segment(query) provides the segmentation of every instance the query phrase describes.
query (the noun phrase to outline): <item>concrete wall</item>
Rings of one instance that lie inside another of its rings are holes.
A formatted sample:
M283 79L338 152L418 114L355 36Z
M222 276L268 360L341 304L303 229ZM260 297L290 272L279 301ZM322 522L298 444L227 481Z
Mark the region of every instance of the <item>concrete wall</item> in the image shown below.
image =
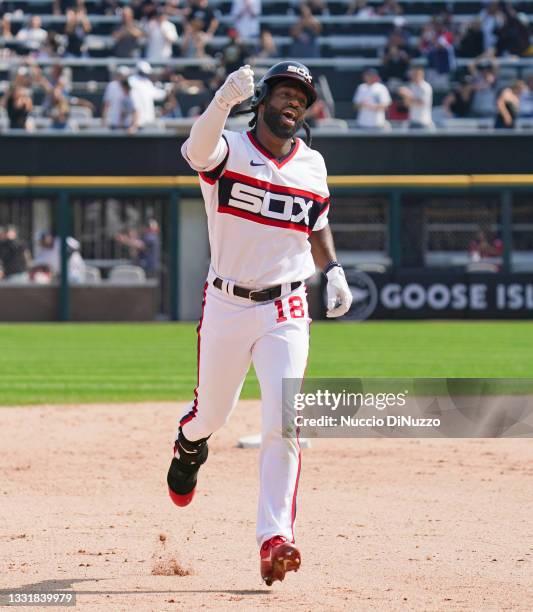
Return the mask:
M183 199L180 203L179 236L179 311L181 320L198 320L201 313L201 305L204 285L208 271L210 254L209 249L207 225L207 220L203 200L197 199Z

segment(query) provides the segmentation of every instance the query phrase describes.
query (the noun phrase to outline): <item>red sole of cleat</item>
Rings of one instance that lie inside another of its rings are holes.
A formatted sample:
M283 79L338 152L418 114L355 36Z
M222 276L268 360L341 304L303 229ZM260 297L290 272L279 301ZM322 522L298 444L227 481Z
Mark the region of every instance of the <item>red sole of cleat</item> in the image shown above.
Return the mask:
M180 507L184 507L190 504L194 496L196 488L189 493L184 495L180 495L174 492L169 488L169 495L174 504Z
M267 586L271 586L276 581L283 581L287 572L292 571L298 571L301 564L301 559L299 551L290 545L285 546L281 545L279 552L278 550L273 561L271 571L268 577L263 577Z

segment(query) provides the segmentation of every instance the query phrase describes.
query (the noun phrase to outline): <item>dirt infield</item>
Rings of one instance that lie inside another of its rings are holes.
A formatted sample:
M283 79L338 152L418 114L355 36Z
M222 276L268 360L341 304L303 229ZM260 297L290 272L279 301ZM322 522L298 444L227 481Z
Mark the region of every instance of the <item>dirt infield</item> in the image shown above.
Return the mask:
M378 610L533 610L533 440L319 440L304 452L296 534L302 553L302 570L270 588L260 584L254 531L257 493L257 451L235 448L237 437L259 430L259 413L256 402L242 402L225 429L212 438L210 460L202 470L198 495L188 509L174 508L167 495L165 480L178 409L170 404L59 407L2 408L0 436L0 589L42 590L75 589L78 610L144 611L217 609Z

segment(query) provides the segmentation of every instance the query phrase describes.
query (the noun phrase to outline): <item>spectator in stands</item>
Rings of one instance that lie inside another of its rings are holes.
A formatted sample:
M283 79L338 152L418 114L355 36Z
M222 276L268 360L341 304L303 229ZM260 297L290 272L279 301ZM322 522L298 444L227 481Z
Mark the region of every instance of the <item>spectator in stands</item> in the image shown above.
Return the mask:
M260 36L259 43L256 50L255 55L256 58L261 58L268 59L275 58L279 57L277 47L273 37L271 31L265 29L261 31Z
M26 56L24 63L16 68L16 72L11 83L13 87L22 87L32 96L32 88L36 79L37 79L40 73L40 67L30 58Z
M474 58L480 56L484 51L484 36L483 34L481 20L478 18L473 21L466 24L466 28L461 35L457 46L457 50L459 57L470 58Z
M396 79L405 82L410 63L410 59L408 53L396 45L391 45L386 48L385 53L383 57L382 72L384 80Z
M414 55L413 50L411 47L411 34L408 28L406 19L402 16L394 17L394 25L392 30L389 35L387 43L387 48L395 46L406 52L411 56Z
M377 12L379 16L390 16L399 15L403 14L403 10L397 0L385 0L378 8Z
M139 114L136 109L131 90L131 86L128 78L123 78L120 82L122 96L120 102L119 122L115 127L119 129L125 129L129 134L133 134L138 130L139 124L138 118Z
M139 230L135 227L127 227L125 230L114 235L114 239L125 249L117 255L120 258L127 258L135 262L138 260L138 250L135 245L137 245L139 240Z
M141 232L140 238L127 233L117 234L115 238L121 244L132 249L135 254L135 263L145 270L147 277L151 278L156 277L160 269L161 259L161 246L159 225L156 219L148 219L146 227Z
M496 52L497 56L511 55L520 56L524 55L529 48L529 22L526 15L525 20L520 16L510 4L503 3L501 13L503 17L503 22L495 29L496 41Z
M187 8L185 0L165 0L165 11L167 15L182 16L185 14Z
M387 116L389 120L398 123L404 123L408 121L409 117L409 110L405 103L404 98L399 95L398 91L402 86L398 87L398 81L392 80L388 86L392 101L387 110Z
M526 86L520 96L519 115L520 118L533 118L533 74L529 73L526 77Z
M327 7L327 3L323 0L308 0L307 3L313 15L319 17L317 16L329 15L329 10Z
M41 19L38 15L34 15L29 18L27 26L20 29L16 36L16 40L24 44L24 45L28 51L38 51L45 43L47 39L47 31L41 27L42 24Z
M18 238L18 231L15 225L9 225L3 235L3 239L0 240L0 260L2 264L3 276L7 278L27 272L31 260L31 256L26 244Z
M368 0L351 0L348 5L346 13L348 15L354 15L362 19L367 19L371 18L376 15L374 8L368 4Z
M37 245L35 249L34 267L45 268L50 271L51 276L55 276L59 274L60 270L60 252L61 248L60 241L54 238L53 233L45 231L39 234L37 241Z
M429 128L433 126L432 116L433 90L431 86L425 79L425 74L423 66L412 66L410 73L410 84L406 87L402 87L397 91L402 97L409 110L409 128Z
M161 101L165 99L167 95L166 90L155 86L150 77L152 73L152 69L149 63L145 61L140 61L137 65L136 70L136 74L130 77L131 93L134 104L135 111L137 114L137 123L140 129L155 121L155 101Z
M301 58L315 58L320 57L320 47L318 38L321 31L321 24L312 13L308 5L304 2L300 7L300 17L296 24L291 28L291 36L293 40L289 49L289 56Z
M205 79L187 79L183 77L182 68L177 66L176 67L168 65L162 69L159 79L162 83L167 83L170 93L184 93L188 95L196 95L206 91L206 84Z
M486 227L481 227L479 228L469 246L469 254L472 261L477 262L497 257L502 257L504 249L503 241Z
M12 14L8 11L4 11L5 7L0 6L0 16L1 20L0 31L0 36L2 37L4 44L1 45L0 52L0 57L7 56L7 53L11 51L5 47L5 43L11 42L13 38L12 27Z
M250 52L248 46L243 42L239 33L235 28L230 28L227 33L229 41L221 50L219 57L221 63L224 67L227 75L229 74L245 64Z
M178 119L183 118L183 112L179 103L177 95L179 90L179 86L174 86L174 87L168 96L163 106L163 111L161 117L165 119Z
M474 91L473 84L473 77L470 75L463 75L458 82L453 88L451 92L447 94L443 101L443 106L445 114L449 117L456 118L466 118L470 116L471 109Z
M34 269L43 270L48 270L51 277L56 277L60 275L61 271L61 241L59 237L55 237L51 232L45 231L38 236L37 246L35 250ZM86 265L81 255L80 250L81 246L79 241L72 237L67 237L66 241L67 247L67 254L68 278L69 282L81 282L85 281Z
M497 114L494 127L497 129L514 129L516 126L516 121L520 107L520 96L527 88L524 82L520 80L515 80L511 86L503 89L497 99Z
M359 85L354 95L353 100L354 108L358 111L357 120L358 126L365 129L376 129L381 130L389 127L385 114L392 101L388 90L382 82L377 71L373 69L367 69L363 76L364 82Z
M139 56L141 42L144 36L143 32L137 25L134 19L134 13L130 6L126 6L121 9L121 17L122 23L112 34L115 44L113 53L116 57L123 58L130 58Z
M251 39L256 39L260 33L260 25L259 21L262 9L261 0L233 0L231 10L232 24L239 34L240 37L246 40Z
M60 55L61 46L62 46L61 36L56 32L52 30L47 30L47 37L45 42L36 55L37 61L48 60L56 58Z
M85 38L92 28L86 13L85 9L80 8L75 10L71 9L67 9L66 15L65 34L67 39L67 43L65 51L65 56L76 57L81 57L85 52Z
M98 8L97 12L106 15L115 16L119 15L124 4L122 0L98 0Z
M4 44L0 45L0 60L8 60L13 54L12 50L8 47L5 43L12 40L13 36L11 29L11 14L7 12L2 16L1 30L0 34L4 40Z
M74 10L83 9L85 5L83 0L53 0L53 11L54 15L66 15L67 11L70 9Z
M180 42L181 53L183 57L192 58L200 58L205 56L205 47L209 36L202 30L202 22L198 20L192 20L192 21L184 23L184 30Z
M153 17L149 19L145 30L147 38L146 55L147 60L154 62L163 61L172 57L172 45L178 42L178 33L175 25L169 20L162 7L158 7L157 11Z
M158 4L157 0L130 0L129 5L132 9L134 13L134 17L137 21L144 22L152 17L155 12L156 12Z
M437 39L435 44L429 51L427 55L428 68L432 69L438 74L448 74L453 71L456 67L455 49L453 45L446 36L440 35Z
M66 129L68 126L68 121L70 113L70 105L68 99L64 94L60 86L56 86L52 91L51 100L51 106L48 113L52 120L52 129Z
M481 58L470 64L469 69L473 77L473 91L474 91L471 110L471 115L478 118L493 117L495 113L497 93L497 85L496 68L494 64L489 60Z
M65 111L66 107L65 102L69 107L74 106L78 106L87 108L93 113L95 109L93 104L88 100L69 95L72 87L71 77L72 77L70 68L57 63L51 67L51 73L48 79L41 71L35 77L35 81L45 90L45 96L42 105L43 115L53 117L57 115L58 100L61 99L60 105ZM53 114L52 108L57 108Z
M33 109L33 103L28 89L24 87L14 84L7 91L2 99L2 103L5 107L8 116L10 129L20 129L28 131L33 130L34 125L30 115Z
M320 85L316 86L318 97L315 103L308 108L305 114L305 119L310 127L314 127L320 124L322 121L333 118L329 107L325 100L321 90Z
M455 52L453 44L453 34L447 22L447 15L433 17L428 24L424 27L420 38L419 49L422 54L427 58L428 67L439 74L447 74L455 69L456 64L455 59Z
M121 128L122 101L124 94L122 86L122 81L128 77L130 73L129 69L124 66L119 66L115 72L112 79L106 86L103 97L102 120L104 124L112 130Z
M422 31L422 35L420 41L420 50L423 54L427 55L431 49L437 42L440 37L444 37L449 44L453 44L454 40L453 28L451 22L451 18L449 14L445 12L438 15L434 15L424 27Z
M215 13L211 7L209 7L208 0L190 0L190 6L186 9L185 13L188 23L192 25L194 31L200 31L205 33L204 43L214 36L215 33L218 28L219 22Z
M497 42L496 30L503 22L504 18L501 10L499 1L493 1L486 4L485 8L480 12L481 25L483 33L484 47L484 52L494 54Z
M54 88L59 86L64 94L68 94L71 90L72 86L72 76L70 68L59 63L52 64L50 75L48 79L41 71L36 79L39 83L47 92L51 92ZM46 105L46 101L42 104Z
M11 27L11 19L12 17L10 13L4 13L2 17L2 36L5 40L9 40L13 38Z

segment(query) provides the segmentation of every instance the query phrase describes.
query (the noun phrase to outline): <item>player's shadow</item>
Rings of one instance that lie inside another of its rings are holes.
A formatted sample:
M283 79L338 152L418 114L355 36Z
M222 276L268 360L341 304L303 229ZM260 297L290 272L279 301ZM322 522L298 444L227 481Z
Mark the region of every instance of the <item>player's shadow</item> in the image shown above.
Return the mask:
M0 589L0 595L12 593L31 593L42 592L49 593L73 590L78 595L119 595L152 594L219 593L234 595L264 595L273 592L267 588L261 589L250 589L246 590L232 589L192 589L136 590L80 590L73 586L82 582L96 582L109 580L105 578L98 579L82 578L71 578L67 579L48 580L32 583L9 589Z

